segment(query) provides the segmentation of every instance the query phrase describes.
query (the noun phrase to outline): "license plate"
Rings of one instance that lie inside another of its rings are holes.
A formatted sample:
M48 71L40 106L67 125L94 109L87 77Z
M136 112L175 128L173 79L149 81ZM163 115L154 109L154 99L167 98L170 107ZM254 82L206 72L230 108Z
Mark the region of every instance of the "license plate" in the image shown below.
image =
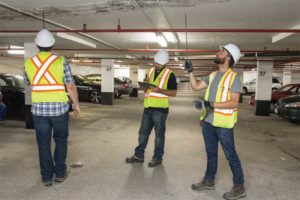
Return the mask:
M278 114L278 108L275 108L274 111L274 113Z

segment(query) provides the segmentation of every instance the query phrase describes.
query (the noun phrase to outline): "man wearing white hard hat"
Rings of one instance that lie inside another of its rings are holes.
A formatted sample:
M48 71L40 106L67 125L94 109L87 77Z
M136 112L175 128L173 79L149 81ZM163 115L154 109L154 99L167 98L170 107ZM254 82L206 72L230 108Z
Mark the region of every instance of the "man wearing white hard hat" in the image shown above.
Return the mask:
M207 156L207 168L204 176L199 183L196 183L191 186L193 190L199 191L206 190L215 190L214 180L217 172L218 158L218 141L220 142L233 174L233 186L231 190L223 195L224 199L232 200L244 197L247 195L244 187L244 176L240 160L235 149L233 128L237 120L237 109L239 102L239 97L242 90L240 79L237 74L233 71L233 67L238 61L241 56L240 50L235 44L227 44L221 48L219 52L216 55L215 63L218 64L218 71L213 72L207 77L202 78L202 80L197 81L193 73L193 66L191 60L186 60L185 69L188 73L193 90L199 90L207 88L204 99L199 99L193 103L197 109L202 110L200 119L202 126L202 130Z
M135 162L144 163L144 155L145 149L147 145L149 137L153 128L154 128L155 132L155 144L154 153L152 159L148 164L149 167L154 167L162 163L164 151L165 137L166 125L166 121L169 110L169 96L176 96L177 87L176 78L174 73L169 69L166 66L169 61L169 53L165 50L161 50L155 54L154 59L154 65L156 66L148 70L146 77L147 83L154 85L145 89L144 106L144 110L141 124L139 132L138 145L135 149L134 155L130 157L126 158L126 163L137 163Z
M40 171L43 183L46 186L51 186L55 175L55 182L59 183L64 181L67 176L66 164L65 163L67 155L68 135L68 120L69 100L65 88L66 88L73 102L75 115L78 115L80 111L77 90L74 82L69 64L64 57L55 55L51 52L55 43L55 39L52 34L52 33L45 29L43 29L36 35L35 42L40 51L40 52L25 61L24 80L26 84L31 86L32 105L31 110L33 117L39 153ZM56 145L53 158L51 151L51 144L52 130L53 132L53 137Z

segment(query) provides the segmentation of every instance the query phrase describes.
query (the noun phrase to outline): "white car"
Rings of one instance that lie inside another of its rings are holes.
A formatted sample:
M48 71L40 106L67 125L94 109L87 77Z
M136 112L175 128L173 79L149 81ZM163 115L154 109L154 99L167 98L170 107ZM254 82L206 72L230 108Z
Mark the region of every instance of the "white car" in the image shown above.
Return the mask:
M243 84L243 94L245 95L251 93L255 93L256 87L256 79L254 79L251 81ZM272 80L272 91L279 89L281 86L282 88L282 84L279 78L275 77L273 77Z

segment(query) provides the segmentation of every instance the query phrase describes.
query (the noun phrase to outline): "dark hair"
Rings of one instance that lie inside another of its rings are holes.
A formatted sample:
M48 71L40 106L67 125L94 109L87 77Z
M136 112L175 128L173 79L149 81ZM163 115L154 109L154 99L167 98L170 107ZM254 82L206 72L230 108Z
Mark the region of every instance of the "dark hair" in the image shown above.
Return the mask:
M230 57L229 66L234 66L235 63L233 58L231 54L229 54Z
M38 48L40 51L44 51L48 52L52 50L53 46L49 47L42 47L38 46Z

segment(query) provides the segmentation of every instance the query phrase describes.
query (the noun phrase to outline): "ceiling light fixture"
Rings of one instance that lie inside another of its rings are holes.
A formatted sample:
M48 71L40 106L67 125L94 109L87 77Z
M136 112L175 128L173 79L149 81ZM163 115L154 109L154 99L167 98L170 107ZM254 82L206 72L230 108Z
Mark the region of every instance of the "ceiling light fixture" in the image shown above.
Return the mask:
M7 52L8 54L17 55L24 55L24 50L22 49L18 50L8 50Z
M167 47L167 42L163 36L161 35L157 35L157 41L160 45L162 47Z
M275 43L292 35L296 33L291 32L293 33L280 33L272 37L272 43ZM300 28L300 24L299 24L295 26L294 26L291 28L289 29L298 29Z
M171 43L177 43L177 40L174 34L175 33L169 32L163 32L163 34L166 40Z
M85 45L90 47L95 48L97 47L97 45L93 43L88 41L72 35L64 33L57 33L56 35L61 38L69 40Z

